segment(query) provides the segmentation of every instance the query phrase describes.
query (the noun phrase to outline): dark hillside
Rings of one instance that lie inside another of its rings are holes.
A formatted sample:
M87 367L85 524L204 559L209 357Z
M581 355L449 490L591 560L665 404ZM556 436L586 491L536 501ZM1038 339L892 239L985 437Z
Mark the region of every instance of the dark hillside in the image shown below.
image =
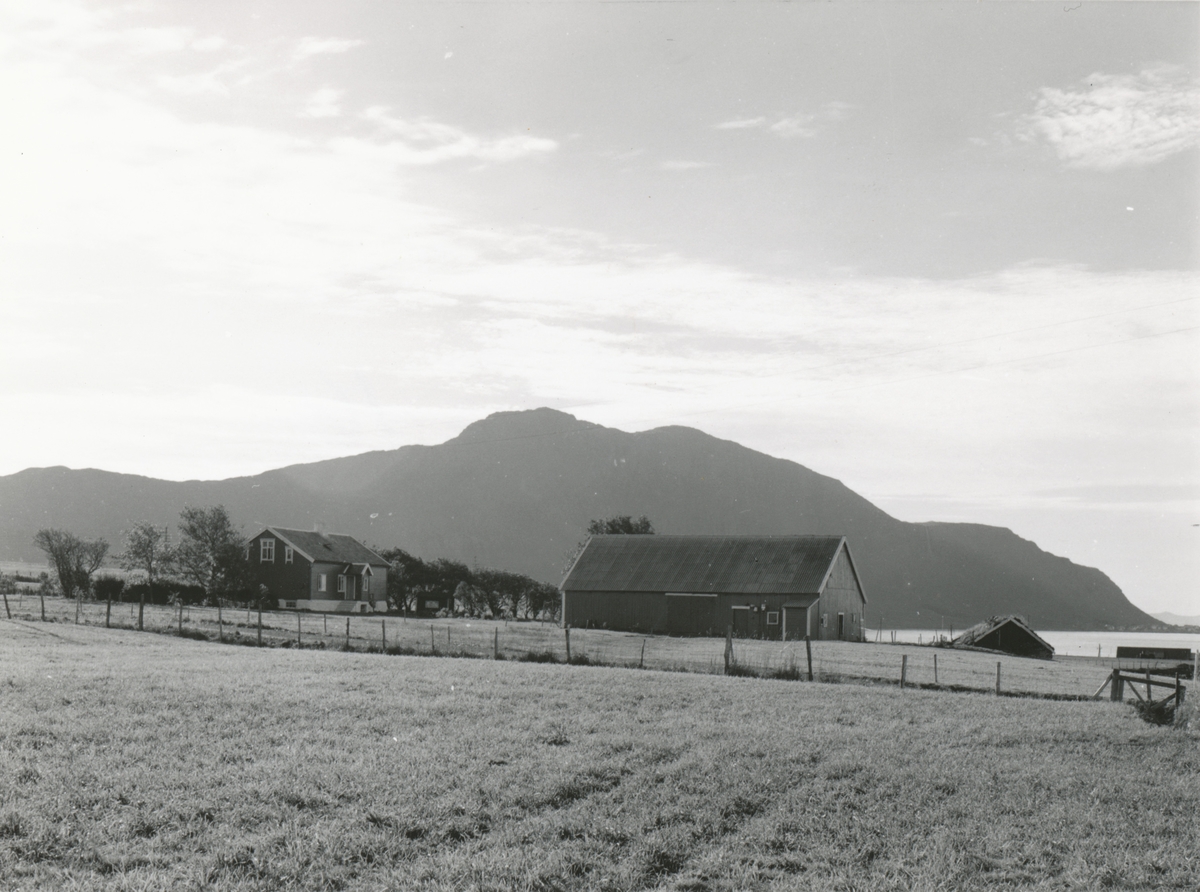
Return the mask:
M689 428L667 427L633 434L581 421L560 411L542 410L497 414L468 426L458 437L437 446L412 446L273 470L256 476L219 481L170 482L92 470L32 469L0 479L0 558L40 560L31 538L40 526L65 526L84 536L104 535L117 546L123 529L138 518L174 524L183 505L225 504L249 533L267 523L300 528L318 523L383 547L397 545L426 558L442 556L525 573L556 584L589 519L614 514L648 515L662 533L847 534L868 594L868 621L895 627L963 626L995 613L1024 613L1038 628L1092 628L1160 624L1134 607L1104 574L1049 554L1005 529L967 524L911 524L894 519L832 478Z

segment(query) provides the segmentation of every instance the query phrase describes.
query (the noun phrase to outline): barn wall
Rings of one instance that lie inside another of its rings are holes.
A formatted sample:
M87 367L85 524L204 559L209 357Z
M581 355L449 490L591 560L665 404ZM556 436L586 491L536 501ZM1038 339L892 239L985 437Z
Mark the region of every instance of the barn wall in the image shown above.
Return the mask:
M668 610L667 599L663 593L635 592L566 591L564 595L563 623L577 628L594 627L626 631L665 633L668 628Z
M818 627L820 639L838 639L837 613L842 612L845 617L845 628L843 636L845 640L862 640L865 599L853 572L845 546L840 550L821 596L818 609L821 619Z

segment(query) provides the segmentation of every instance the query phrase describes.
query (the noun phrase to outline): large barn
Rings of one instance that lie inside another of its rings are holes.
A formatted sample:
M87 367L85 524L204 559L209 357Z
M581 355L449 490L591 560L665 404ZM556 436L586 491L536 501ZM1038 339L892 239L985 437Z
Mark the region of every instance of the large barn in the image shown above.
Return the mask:
M845 536L767 536L598 535L590 538L563 580L563 620L566 625L691 636L724 635L730 626L737 637L779 639L800 638L862 640L866 598Z

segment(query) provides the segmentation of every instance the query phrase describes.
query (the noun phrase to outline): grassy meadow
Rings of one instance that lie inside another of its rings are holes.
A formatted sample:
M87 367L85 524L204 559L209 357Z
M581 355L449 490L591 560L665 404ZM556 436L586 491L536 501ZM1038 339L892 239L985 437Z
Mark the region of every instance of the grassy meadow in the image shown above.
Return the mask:
M907 657L907 683L918 686L995 691L997 662L1001 664L1001 688L1005 694L1071 697L1090 697L1119 662L1110 658L1062 657L1049 661L910 644L865 644L831 641L812 642L814 678L821 681L898 684L903 658ZM275 611L263 613L262 642L272 646L296 646L365 651L387 647L391 652L517 659L530 654L566 661L566 639L562 629L551 623L456 618L437 619L366 615L345 616ZM572 629L570 634L572 659L603 665L716 674L724 672L724 639L651 636L601 630ZM735 662L752 673L807 676L807 659L804 642L734 641ZM185 606L181 622L176 607L147 605L144 619L145 629L170 633L182 628L186 634L216 640L219 634L216 608ZM223 634L229 641L258 642L257 613L226 607L223 612ZM10 609L15 619L38 620L41 606L37 594L10 595ZM55 596L45 599L46 619L59 623L74 623L77 604ZM113 603L110 621L114 627L135 628L137 604ZM104 625L105 603L88 601L82 604L81 623ZM1146 664L1122 660L1122 668L1138 668Z
M234 646L83 625L0 620L0 889L381 889L480 890L1010 889L1197 888L1200 882L1200 740L1190 732L1144 724L1126 704L1034 700L877 686L814 684L625 669Z

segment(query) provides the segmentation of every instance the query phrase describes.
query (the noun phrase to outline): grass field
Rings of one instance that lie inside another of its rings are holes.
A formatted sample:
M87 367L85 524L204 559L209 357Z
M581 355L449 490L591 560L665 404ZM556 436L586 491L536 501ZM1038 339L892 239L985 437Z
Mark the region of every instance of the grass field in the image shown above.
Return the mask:
M0 889L678 889L1010 889L1197 888L1200 884L1200 751L1193 733L1143 724L1126 704L1058 702L856 685L805 684L707 675L493 661L399 657L320 650L245 648L86 626L0 621Z
M1001 664L1001 683L1004 693L1075 697L1091 696L1119 661L1072 656L1048 661L915 645L860 644L831 641L813 642L813 670L817 680L894 684L899 682L902 658L907 657L907 682L917 686L934 686L934 654L938 662L937 685L995 691L997 662ZM264 614L263 642L275 646L295 646L298 637L304 647L382 649L418 654L448 654L490 658L496 653L513 660L529 654L550 655L561 661L566 659L565 633L554 624L466 619L414 619L361 615L348 618L305 613L271 612ZM575 629L571 631L572 657L610 666L637 667L716 674L724 672L724 639L645 636L599 630ZM788 672L807 675L805 643L740 640L734 643L734 657L740 665L760 674ZM258 641L257 614L226 607L223 632L228 639L248 643ZM185 608L182 627L186 633L215 639L219 636L215 608ZM178 629L179 617L174 607L146 606L145 628L170 632ZM41 615L37 595L16 595L9 605L15 617L33 620ZM73 624L76 603L58 598L46 598L47 619ZM113 604L112 625L132 629L136 620L136 604ZM85 601L81 617L85 624L104 625L105 604ZM1140 668L1144 663L1123 661L1123 668Z

